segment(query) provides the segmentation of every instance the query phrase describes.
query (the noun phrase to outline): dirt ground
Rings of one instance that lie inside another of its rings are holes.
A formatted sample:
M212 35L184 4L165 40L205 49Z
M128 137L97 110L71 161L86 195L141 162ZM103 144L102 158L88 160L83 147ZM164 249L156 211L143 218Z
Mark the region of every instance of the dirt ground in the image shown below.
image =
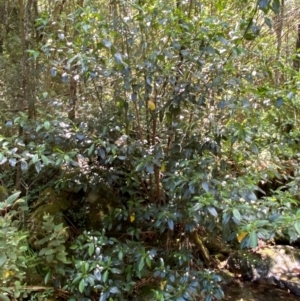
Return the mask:
M287 301L291 301L300 300L300 297L291 294L286 290L275 287L259 284L247 282L243 282L239 283L233 283L225 287L224 286L225 299L223 300L230 301L278 301L282 300Z

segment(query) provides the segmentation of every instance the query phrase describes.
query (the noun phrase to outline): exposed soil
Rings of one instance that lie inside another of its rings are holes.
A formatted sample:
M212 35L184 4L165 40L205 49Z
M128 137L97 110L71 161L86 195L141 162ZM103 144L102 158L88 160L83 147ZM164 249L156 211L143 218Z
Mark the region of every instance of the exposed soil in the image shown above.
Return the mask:
M300 297L291 294L286 290L281 289L274 286L260 284L248 282L235 282L224 287L225 301L278 301L282 300L287 301L291 301L300 300Z

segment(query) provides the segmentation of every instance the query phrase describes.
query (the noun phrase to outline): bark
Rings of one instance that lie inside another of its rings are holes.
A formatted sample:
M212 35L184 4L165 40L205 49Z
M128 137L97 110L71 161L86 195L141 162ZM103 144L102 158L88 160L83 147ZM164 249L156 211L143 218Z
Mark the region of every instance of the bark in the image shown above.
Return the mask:
M299 58L300 54L300 24L298 24L297 31L296 49L296 55L297 55L293 62L293 66L296 71L299 71L300 67L300 56Z

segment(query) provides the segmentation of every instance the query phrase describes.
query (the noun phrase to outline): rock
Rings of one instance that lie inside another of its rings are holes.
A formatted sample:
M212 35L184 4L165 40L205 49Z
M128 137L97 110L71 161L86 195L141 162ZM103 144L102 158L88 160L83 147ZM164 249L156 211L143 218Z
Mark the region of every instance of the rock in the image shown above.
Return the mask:
M30 244L39 250L44 246L37 243L41 240L49 233L43 229L44 217L46 215L53 217L53 221L55 225L64 224L64 234L66 241L69 235L68 233L66 221L62 213L71 207L71 201L72 201L68 192L62 192L56 193L54 189L48 186L41 194L34 207L34 211L30 215L30 229L31 235Z
M103 219L105 215L110 215L113 210L120 207L120 203L117 198L112 188L107 185L106 183L102 182L96 187L87 193L86 198L86 228L89 230L101 230L103 226Z
M294 248L290 246L266 246L259 249L255 252L253 252L242 250L231 255L227 262L229 268L233 273L241 275L244 279L258 282L270 285L275 285L281 288L287 289L295 295L300 296L300 250Z

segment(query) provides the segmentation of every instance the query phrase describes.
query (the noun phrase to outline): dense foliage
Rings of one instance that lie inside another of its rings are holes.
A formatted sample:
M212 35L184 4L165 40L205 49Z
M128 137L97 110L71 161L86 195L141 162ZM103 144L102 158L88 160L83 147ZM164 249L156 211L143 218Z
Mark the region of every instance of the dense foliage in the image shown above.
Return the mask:
M297 46L300 49L300 34L294 22L299 13L295 8L298 2L273 0L190 1L82 1L0 0L0 10L3 16L0 26L0 146L0 297L4 300L41 300L55 293L57 298L73 300L197 300L201 297L208 301L225 297L220 285L222 278L215 270L230 250L256 247L259 241L297 242L300 234L299 183L298 159L299 154L298 114L300 107L298 91L299 82Z

